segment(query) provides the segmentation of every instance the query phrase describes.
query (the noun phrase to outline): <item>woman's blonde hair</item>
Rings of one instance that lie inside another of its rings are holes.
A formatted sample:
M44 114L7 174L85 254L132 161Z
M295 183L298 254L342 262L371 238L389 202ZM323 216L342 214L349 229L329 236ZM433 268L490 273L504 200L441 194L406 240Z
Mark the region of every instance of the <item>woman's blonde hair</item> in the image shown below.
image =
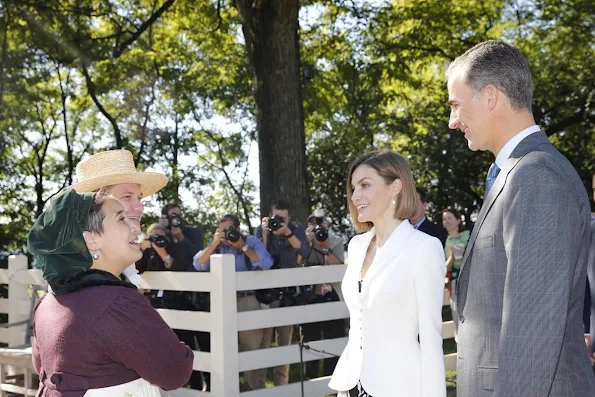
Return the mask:
M393 215L395 219L409 219L416 215L417 207L417 198L414 179L408 163L401 155L395 152L385 150L366 153L351 164L347 180L347 202L350 214L355 227L358 232L367 231L374 226L372 222L358 222L358 213L356 207L351 200L353 192L352 185L352 176L354 171L361 165L366 165L376 170L378 174L382 177L388 186L397 179L401 180L402 188L400 192L396 197L396 203L395 210Z
M157 229L161 230L167 234L167 229L166 227L161 225L158 223L152 223L147 229L147 238L151 237Z

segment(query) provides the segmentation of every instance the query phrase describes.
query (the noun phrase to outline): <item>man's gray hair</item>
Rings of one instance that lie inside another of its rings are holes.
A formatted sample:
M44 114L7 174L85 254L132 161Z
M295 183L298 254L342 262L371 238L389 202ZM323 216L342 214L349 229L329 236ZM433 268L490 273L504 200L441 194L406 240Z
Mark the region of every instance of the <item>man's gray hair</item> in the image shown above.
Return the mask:
M526 60L520 51L513 46L498 40L493 40L479 43L454 60L449 66L447 72L447 80L451 76L454 70L461 68L465 74L465 82L471 86L477 95L488 85L492 85L505 94L509 99L513 109L518 110L532 111L532 77Z

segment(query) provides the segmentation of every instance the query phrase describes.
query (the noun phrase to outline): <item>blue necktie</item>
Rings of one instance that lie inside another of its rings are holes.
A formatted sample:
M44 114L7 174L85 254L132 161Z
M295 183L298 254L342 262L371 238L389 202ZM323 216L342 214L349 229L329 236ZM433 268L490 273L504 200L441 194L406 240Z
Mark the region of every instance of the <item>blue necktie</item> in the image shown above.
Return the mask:
M484 201L485 201L500 171L500 168L494 163L493 162L489 169L486 180L486 186L484 196Z

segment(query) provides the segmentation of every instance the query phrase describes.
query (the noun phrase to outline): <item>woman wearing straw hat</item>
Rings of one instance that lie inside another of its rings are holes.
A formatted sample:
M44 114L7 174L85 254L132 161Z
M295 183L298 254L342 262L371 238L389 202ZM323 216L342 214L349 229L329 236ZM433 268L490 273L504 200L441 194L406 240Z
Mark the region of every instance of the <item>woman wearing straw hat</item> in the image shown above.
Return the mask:
M80 193L98 191L102 189L116 198L123 204L131 221L140 229L140 220L145 210L141 200L155 193L165 186L168 181L166 176L158 173L144 172L138 172L135 167L132 153L127 150L112 150L98 153L79 162L76 168L76 173L78 182L70 187ZM127 279L138 287L140 279L133 263L123 273Z
M187 382L192 372L193 358L192 350L178 340L174 333L132 284L119 280L120 272L142 256L138 240L139 228L127 216L123 205L113 197L102 193L79 194L70 188L50 200L48 208L37 219L28 237L28 247L53 292L45 295L37 304L34 314L33 362L40 379L37 397L160 397L158 386L166 390L178 389Z

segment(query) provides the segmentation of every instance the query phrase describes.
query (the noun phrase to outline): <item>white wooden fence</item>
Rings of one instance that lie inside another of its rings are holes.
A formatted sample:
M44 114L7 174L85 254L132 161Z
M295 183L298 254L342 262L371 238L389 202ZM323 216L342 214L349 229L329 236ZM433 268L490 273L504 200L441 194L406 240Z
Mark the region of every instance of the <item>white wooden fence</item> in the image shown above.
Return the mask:
M207 273L149 272L143 274L141 287L145 289L210 292L210 312L198 312L158 309L159 313L172 328L207 332L211 335L211 353L195 351L193 370L211 373L210 392L182 389L170 392L163 392L163 396L180 397L196 397L201 396L224 397L290 397L301 396L301 384L297 383L259 390L239 393L239 372L301 362L299 345L283 346L238 353L237 332L248 330L348 318L348 310L342 301L302 306L243 312L237 313L236 291L328 283L337 283L342 280L346 265L341 265L235 273L234 257L230 255L212 255L211 260L211 271ZM29 285L45 285L40 270L27 270L27 258L23 256L10 256L8 270L0 268L0 284L9 284L9 299L0 299L0 313L8 313L9 324L28 319L30 311ZM33 369L29 350L0 349L0 397L5 396L5 391L35 396L35 391L31 384L30 375ZM0 341L12 347L24 344L26 324L5 329L0 328ZM334 393L328 386L329 376L304 382L304 397L314 397ZM308 342L313 348L340 355L347 342L346 338ZM25 388L5 383L7 366L19 367L25 375ZM454 327L451 321L443 323L443 339L453 338ZM324 358L320 354L303 349L303 362ZM447 371L456 367L456 354L445 355ZM444 304L449 304L445 294Z

